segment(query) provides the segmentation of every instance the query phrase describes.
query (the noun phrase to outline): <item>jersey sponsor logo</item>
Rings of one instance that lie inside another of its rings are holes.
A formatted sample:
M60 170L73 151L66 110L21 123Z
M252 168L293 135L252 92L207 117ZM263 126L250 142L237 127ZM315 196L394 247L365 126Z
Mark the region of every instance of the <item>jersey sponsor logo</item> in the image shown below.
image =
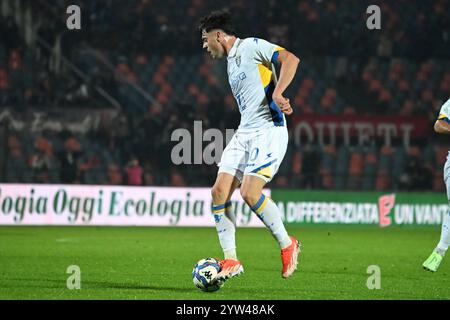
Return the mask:
M230 79L230 83L233 94L236 96L240 83L247 78L245 72L241 72L236 76L231 76Z
M238 104L238 106L241 113L243 111L247 108L245 99L241 93L239 91L239 87L242 81L246 79L247 78L245 72L241 72L236 76L231 76L230 79L230 85L234 96Z

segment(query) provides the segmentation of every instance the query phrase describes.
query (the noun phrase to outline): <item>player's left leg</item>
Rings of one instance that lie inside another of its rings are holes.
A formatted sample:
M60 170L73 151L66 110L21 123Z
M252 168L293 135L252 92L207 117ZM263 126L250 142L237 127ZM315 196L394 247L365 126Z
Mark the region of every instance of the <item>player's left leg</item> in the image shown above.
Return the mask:
M297 261L300 250L300 244L296 238L288 235L283 222L281 212L274 202L270 198L265 196L262 192L264 186L266 182L263 178L253 175L244 175L244 177L241 188L241 194L245 202L250 206L252 210L271 232L273 236L279 244L281 251L282 265L283 263L282 274L283 279L291 276L297 268Z
M450 212L449 210L445 216L444 216L442 225L441 230L441 235L440 240L435 250L438 253L442 256L444 256L450 245Z
M450 210L444 217L441 229L441 235L440 240L438 244L431 254L423 264L423 268L429 271L436 272L438 269L442 261L444 256L450 245Z
M232 277L237 276L244 272L243 266L237 258L235 238L236 218L232 211L231 200L232 195L235 189L239 186L240 182L237 177L225 172L220 172L212 189L213 207L213 211L220 244L224 253L224 260L218 259L220 262L221 270L216 277L216 281L222 282Z
M231 197L235 189L239 186L240 182L236 177L228 173L223 172L219 172L214 185L211 190L213 202L213 213L220 244L224 253L224 258L226 259L230 258L237 259L235 239L236 219L231 209Z
M219 168L217 179L212 189L213 207L213 213L215 220L220 243L224 254L224 260L220 260L221 270L216 277L216 281L224 281L240 274L244 271L241 262L237 259L235 238L236 218L232 212L231 199L233 192L239 185L242 178L245 163L246 151L244 145L241 141L241 135L236 133L223 151L220 163L218 164Z
M425 261L422 265L424 269L429 271L436 272L440 265L442 261L444 256L450 245L450 206L449 210L443 219L441 230L440 240L438 244L429 257ZM447 193L447 197L450 205L450 154L444 166L444 181L446 185Z

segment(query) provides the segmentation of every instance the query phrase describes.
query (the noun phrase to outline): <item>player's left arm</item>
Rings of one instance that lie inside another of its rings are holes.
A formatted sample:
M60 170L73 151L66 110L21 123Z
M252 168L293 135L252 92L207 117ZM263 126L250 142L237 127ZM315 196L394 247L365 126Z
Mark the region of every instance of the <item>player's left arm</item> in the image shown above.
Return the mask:
M283 94L286 89L292 81L295 75L298 66L300 62L300 59L292 53L286 50L279 50L277 60L281 65L279 79L272 96L273 100L283 113L288 115L292 114L293 110L288 99L283 96Z

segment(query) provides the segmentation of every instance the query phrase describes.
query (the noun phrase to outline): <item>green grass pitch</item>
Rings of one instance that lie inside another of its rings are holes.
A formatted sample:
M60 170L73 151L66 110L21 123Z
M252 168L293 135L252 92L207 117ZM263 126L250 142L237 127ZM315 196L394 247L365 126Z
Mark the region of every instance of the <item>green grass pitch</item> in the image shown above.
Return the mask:
M290 233L299 237L303 246L298 272L290 279L284 280L280 274L281 264L278 246L266 229L237 228L238 255L246 271L241 277L229 280L222 289L214 293L203 293L193 286L191 272L196 261L207 256L222 257L215 228L93 227L0 227L0 299L177 299L181 300L212 299L397 299L450 299L450 262L444 259L439 271L433 274L422 269L421 265L439 239L440 227L392 227L381 229L377 227L315 225L317 226L288 227ZM81 290L68 290L65 283L70 275L66 272L69 265L78 265L81 271ZM371 265L379 265L381 272L381 289L369 290L366 285L369 275L366 268Z

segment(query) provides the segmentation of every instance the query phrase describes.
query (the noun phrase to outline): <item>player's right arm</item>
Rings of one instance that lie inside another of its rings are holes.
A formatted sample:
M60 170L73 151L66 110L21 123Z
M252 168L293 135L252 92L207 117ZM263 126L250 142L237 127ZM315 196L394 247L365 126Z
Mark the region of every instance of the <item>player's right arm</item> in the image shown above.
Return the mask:
M435 122L434 127L435 132L439 133L440 134L450 134L450 121L449 119L445 117L446 118L440 118Z
M442 105L438 118L434 125L434 129L436 133L443 134L450 134L450 116L449 118L450 110L450 99L448 99L447 102Z

